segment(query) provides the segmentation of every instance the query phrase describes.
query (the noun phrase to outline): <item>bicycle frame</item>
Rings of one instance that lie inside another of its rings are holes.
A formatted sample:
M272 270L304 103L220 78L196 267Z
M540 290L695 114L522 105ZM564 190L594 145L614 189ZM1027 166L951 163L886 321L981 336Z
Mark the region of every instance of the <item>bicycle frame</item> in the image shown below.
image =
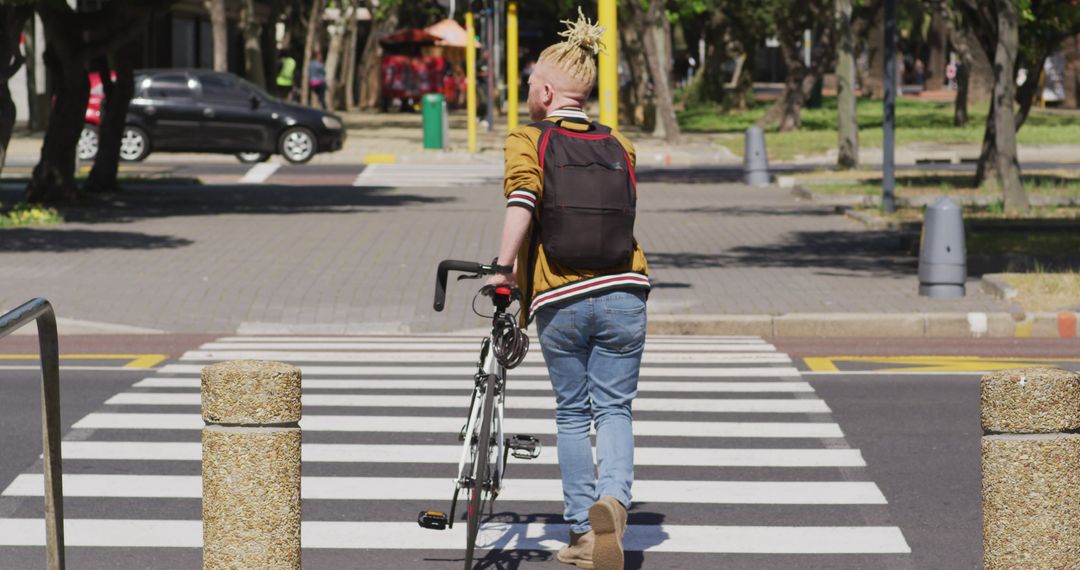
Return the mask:
M474 485L485 486L492 503L500 492L507 458L506 441L503 425L504 418L506 369L495 359L493 351L490 349L492 340L490 336L483 341L481 351L482 359L478 364L478 371L474 377L475 383L467 423L464 430L463 447L458 466L458 476L455 482L454 497L448 526L452 529L458 496L461 490L470 488ZM483 409L484 397L488 389L495 389L493 421L491 436L495 460L495 472L489 474L491 481L474 481L465 468L470 464L475 471L476 461L490 461L490 458L474 458L475 445L471 438L485 414Z

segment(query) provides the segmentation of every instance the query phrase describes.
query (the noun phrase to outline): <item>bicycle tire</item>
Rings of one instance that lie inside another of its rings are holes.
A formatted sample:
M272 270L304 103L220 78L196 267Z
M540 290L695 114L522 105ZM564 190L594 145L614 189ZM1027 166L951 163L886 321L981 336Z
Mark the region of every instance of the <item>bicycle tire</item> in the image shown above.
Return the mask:
M491 426L493 422L495 387L492 377L488 376L485 380L485 394L479 435L473 463L474 479L474 484L471 490L467 515L467 538L465 564L465 570L472 570L473 560L480 523L482 518L485 499L488 493L486 488L489 475Z

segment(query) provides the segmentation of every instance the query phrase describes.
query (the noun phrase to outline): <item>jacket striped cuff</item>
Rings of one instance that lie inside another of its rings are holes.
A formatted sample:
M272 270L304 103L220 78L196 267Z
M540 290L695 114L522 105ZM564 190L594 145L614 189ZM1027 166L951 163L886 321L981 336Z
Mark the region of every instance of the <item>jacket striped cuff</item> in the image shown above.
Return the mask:
M535 210L537 200L538 200L536 193L528 190L514 190L507 196L507 207L516 206L523 207L530 210Z

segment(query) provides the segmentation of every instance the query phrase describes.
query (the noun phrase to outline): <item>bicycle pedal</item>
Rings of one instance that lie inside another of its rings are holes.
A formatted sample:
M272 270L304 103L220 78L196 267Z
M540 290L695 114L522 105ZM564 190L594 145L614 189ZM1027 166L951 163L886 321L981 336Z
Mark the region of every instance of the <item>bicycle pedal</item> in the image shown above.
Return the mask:
M507 438L506 444L515 458L526 460L536 459L540 454L542 447L541 442L534 437L527 435L516 435L511 438Z
M418 516L418 525L424 528L435 530L442 530L446 529L449 523L449 520L446 513L437 511L421 511Z

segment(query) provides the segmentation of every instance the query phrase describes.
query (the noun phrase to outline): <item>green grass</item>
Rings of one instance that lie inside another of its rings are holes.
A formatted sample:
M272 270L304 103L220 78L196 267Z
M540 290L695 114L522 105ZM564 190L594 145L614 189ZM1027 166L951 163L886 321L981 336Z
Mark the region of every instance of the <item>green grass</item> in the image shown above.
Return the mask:
M896 104L896 145L904 145L919 142L948 143L981 143L986 120L987 109L985 105L971 107L968 127L958 128L953 126L953 106L951 102L929 102L901 98ZM802 114L802 130L788 133L766 132L766 142L771 159L788 160L797 156L822 154L836 147L836 99L828 96L820 109L803 109ZM756 102L747 112L725 112L719 105L705 105L692 107L678 113L679 124L685 132L718 133L718 142L741 157L744 131L761 118L772 102ZM1080 144L1080 113L1050 112L1034 109L1018 135L1019 144ZM863 148L880 148L883 140L882 122L883 106L881 101L863 99L857 105L860 143Z
M0 203L0 228L55 224L63 223L63 218L56 209L34 206L21 202L7 209Z
M1064 231L1048 232L983 231L982 231L973 231L966 236L966 246L968 254L972 255L1001 253L1040 256L1057 256L1073 254L1080 250L1080 232L1068 232Z

